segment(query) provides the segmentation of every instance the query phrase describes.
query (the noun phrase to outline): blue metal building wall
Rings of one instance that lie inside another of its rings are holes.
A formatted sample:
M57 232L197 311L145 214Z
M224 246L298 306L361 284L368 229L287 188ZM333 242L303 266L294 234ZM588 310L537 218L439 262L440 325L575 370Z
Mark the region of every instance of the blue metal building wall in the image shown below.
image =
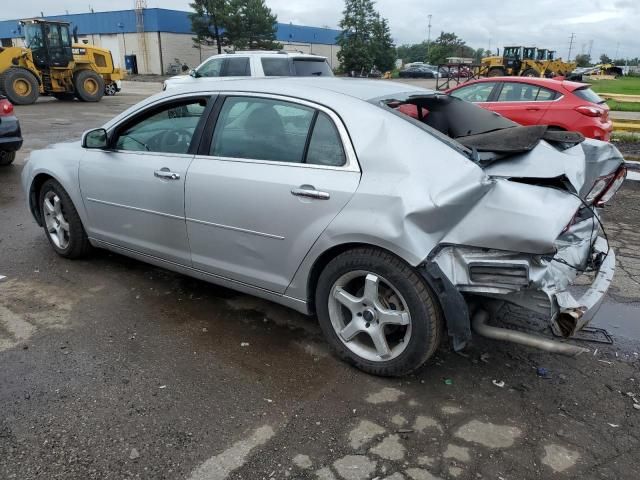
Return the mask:
M131 33L136 32L136 17L134 9L117 11L61 15L44 17L51 20L63 20L73 23L72 28L77 26L79 35L96 34ZM189 12L156 8L150 8L144 10L144 26L146 32L164 32L188 34L192 33ZM278 23L277 40L283 42L317 43L330 45L335 44L339 31L332 29ZM14 38L22 36L17 20L0 21L0 38Z

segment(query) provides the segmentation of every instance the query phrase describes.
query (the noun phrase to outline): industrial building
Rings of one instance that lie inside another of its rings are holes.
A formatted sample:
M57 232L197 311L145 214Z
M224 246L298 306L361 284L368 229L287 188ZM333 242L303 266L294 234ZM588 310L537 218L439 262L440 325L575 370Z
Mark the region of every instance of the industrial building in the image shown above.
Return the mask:
M135 59L137 72L141 74L171 74L177 64L186 64L190 67L195 67L203 60L217 53L216 45L198 47L194 45L189 12L157 8L146 8L106 12L95 12L44 17L50 20L63 20L71 23L71 30L75 29L80 40L111 50L115 65L125 68L125 56L129 57L129 66L131 66L131 59ZM337 53L340 47L335 42L340 31L333 29L278 23L276 37L286 50L292 50L326 56L332 67L338 67ZM23 45L21 28L17 20L0 21L0 41L2 46L16 46Z

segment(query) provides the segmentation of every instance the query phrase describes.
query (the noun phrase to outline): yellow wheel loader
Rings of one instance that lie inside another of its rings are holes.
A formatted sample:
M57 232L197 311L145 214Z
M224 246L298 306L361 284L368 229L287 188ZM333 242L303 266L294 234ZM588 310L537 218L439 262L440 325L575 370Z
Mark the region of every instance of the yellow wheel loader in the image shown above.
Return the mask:
M25 47L0 47L0 93L6 95L11 102L18 105L34 104L40 95L49 95L62 100L78 99L87 102L97 102L113 85L118 85L123 77L122 71L114 66L111 51L90 45L72 44L68 22L52 21L37 18L24 20L20 22L24 35Z

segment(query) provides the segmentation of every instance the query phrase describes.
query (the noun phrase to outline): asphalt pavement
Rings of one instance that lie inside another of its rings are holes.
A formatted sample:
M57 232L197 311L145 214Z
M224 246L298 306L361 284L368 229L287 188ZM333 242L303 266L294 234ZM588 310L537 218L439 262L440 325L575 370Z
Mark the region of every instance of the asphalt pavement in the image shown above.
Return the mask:
M422 370L404 379L385 379L368 376L343 364L329 353L315 320L276 305L104 251L95 251L90 258L72 262L56 256L28 212L19 183L20 172L30 151L58 141L78 140L83 130L97 126L160 88L159 84L125 82L123 93L94 104L43 99L33 106L17 107L26 142L14 165L0 170L0 274L7 277L0 282L0 479L182 479L186 480L259 479L316 479L320 480L409 479L636 479L640 466L640 334L638 327L640 300L640 183L628 181L605 214L606 226L618 256L618 269L605 305L596 321L613 337L614 345L581 341L591 351L574 359L476 337L468 350L456 355L445 344ZM542 328L541 320L516 310L504 310L501 319Z

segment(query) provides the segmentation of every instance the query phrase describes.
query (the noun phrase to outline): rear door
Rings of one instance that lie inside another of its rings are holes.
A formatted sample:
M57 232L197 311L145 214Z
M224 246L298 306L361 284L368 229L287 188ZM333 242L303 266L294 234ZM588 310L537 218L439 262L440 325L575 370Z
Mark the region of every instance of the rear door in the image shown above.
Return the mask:
M199 152L189 169L186 185L186 220L194 267L212 274L279 293L284 292L304 257L322 232L352 197L359 183L360 171L344 125L334 113L326 108L295 99L265 95L239 94L218 99L215 112L205 130Z
M539 124L546 111L549 107L550 103L554 97L555 92L536 85L520 82L501 82L501 88L494 93L495 99L485 105L487 108L500 114L522 125L534 125Z

